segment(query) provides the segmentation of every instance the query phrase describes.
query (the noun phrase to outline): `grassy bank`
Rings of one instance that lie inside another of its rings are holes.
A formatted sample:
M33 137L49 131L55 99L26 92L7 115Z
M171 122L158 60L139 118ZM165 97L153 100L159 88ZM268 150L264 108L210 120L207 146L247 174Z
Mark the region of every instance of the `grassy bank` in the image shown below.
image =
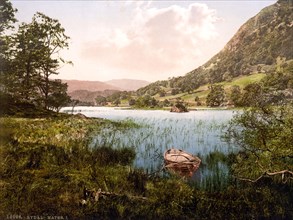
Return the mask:
M137 126L131 122L113 122L101 119L84 119L76 117L59 118L50 118L29 119L21 118L0 118L1 137L0 148L0 201L0 219L5 219L12 215L31 216L61 216L71 219L127 219L152 219L216 219L263 218L277 217L282 218L293 217L290 209L292 202L290 196L291 188L281 187L266 182L256 185L234 183L225 191L208 192L199 190L191 186L185 181L176 177L166 178L155 176L149 176L141 170L133 169L131 165L135 157L135 149L131 148L114 149L104 146L90 147L91 139L95 134L103 129L126 129ZM94 192L102 191L99 197L86 196L85 189Z

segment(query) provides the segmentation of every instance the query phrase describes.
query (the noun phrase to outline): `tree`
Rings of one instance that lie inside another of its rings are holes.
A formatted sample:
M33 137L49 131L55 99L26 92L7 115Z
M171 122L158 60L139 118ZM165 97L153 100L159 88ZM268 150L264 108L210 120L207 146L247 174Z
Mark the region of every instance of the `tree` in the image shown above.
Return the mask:
M136 99L136 106L140 108L142 107L146 107L149 106L149 103L151 99L151 96L150 95L147 95L143 96L138 97L137 101Z
M242 101L241 102L243 106L253 106L260 105L264 100L264 91L262 85L258 83L250 83L252 84L248 84L243 90L244 90L242 97Z
M158 105L158 102L153 96L149 102L149 106L154 107Z
M199 97L197 96L196 95L194 100L197 106L201 106L202 104Z
M50 79L48 87L51 89L48 92L48 94L46 100L47 107L48 109L57 110L55 111L59 112L60 108L63 107L71 102L71 99L69 95L68 97L67 90L67 84L63 83L61 83L61 80L51 80Z
M113 103L116 107L117 106L120 104L121 104L121 103L120 99L116 99Z
M166 95L166 93L162 88L159 92L159 96L161 97L165 97Z
M225 93L224 89L222 85L211 85L211 90L206 99L207 105L211 107L217 107L224 103L225 97Z
M171 90L171 94L174 95L178 94L179 92L180 91L176 88L174 88Z
M158 105L158 101L154 98L149 95L144 95L146 96L142 96L138 97L138 98L135 102L136 107L140 108L147 107L154 107Z
M107 97L107 101L112 102L117 101L115 100L120 99L121 95L122 92L120 91L118 91L116 92L111 95Z
M17 9L14 9L10 1L8 0L1 0L0 3L0 32L1 36L7 30L13 27L13 24L17 21L15 17L15 13L17 12Z
M107 104L107 99L103 96L97 96L96 99L95 98L97 104L103 106Z
M170 101L167 99L166 98L163 102L163 106L167 106L166 107L170 106Z
M129 100L129 105L132 106L136 104L136 100L132 98Z
M8 103L8 102L12 102L11 98L12 98L8 93L8 89L10 82L9 77L11 74L11 66L12 68L11 61L9 55L9 47L10 37L11 36L7 35L7 31L13 29L13 24L17 21L15 18L15 14L18 10L14 9L10 1L6 0L1 0L0 3L0 86L1 104L2 104L1 108L2 110L4 106L6 107Z
M63 82L59 81L51 82L49 78L52 74L58 74L58 70L60 67L61 63L72 63L64 61L59 55L60 50L63 49L68 48L68 42L69 37L65 35L64 30L58 20L52 19L41 13L36 13L33 17L31 23L22 23L19 28L17 33L13 37L12 53L14 70L12 91L9 91L21 101L35 104L38 103L44 108L49 108L50 93L55 89L62 88L64 87L56 85ZM18 93L13 92L17 89ZM54 88L51 86L57 86Z
M236 141L236 142L241 148L241 152L237 155L235 164L232 167L234 175L239 179L252 182L256 182L265 177L272 179L274 181L286 183L293 182L293 109L292 103L283 105L255 107L246 110L241 114L236 115L231 122L228 131L228 137Z
M293 89L292 82L293 84L293 61L292 61L285 65L284 64L284 68L280 68L280 70L274 71L268 74L267 75L262 81L265 87L271 87L275 90L282 90L289 89Z
M229 100L230 98L230 100L234 105L235 106L241 106L242 96L240 87L236 85L233 85L231 88Z
M58 74L57 70L60 68L60 63L68 63L72 64L72 62L67 62L62 58L59 55L60 50L63 49L68 48L68 43L69 37L65 35L65 29L61 25L56 19L52 19L49 17L41 13L38 13L34 15L32 23L35 26L34 31L38 33L38 42L42 41L42 44L44 47L42 51L42 57L40 57L41 65L40 77L42 78L41 82L38 86L42 95L43 93L45 107L47 107L47 102L49 95L50 89L49 77L53 74Z

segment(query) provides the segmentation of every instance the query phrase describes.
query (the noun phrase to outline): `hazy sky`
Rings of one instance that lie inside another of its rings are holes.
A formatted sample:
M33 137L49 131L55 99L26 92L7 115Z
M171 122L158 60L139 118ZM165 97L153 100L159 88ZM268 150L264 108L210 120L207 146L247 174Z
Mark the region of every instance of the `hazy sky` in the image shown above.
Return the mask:
M120 79L124 78L148 80L149 81L164 80L170 77L183 75L209 60L215 54L220 51L236 32L243 23L256 14L263 8L276 2L276 0L248 1L239 0L235 1L149 1L86 1L82 0L68 1L60 1L46 0L40 1L12 0L13 6L19 10L15 17L21 22L30 22L33 15L37 12L41 12L52 18L58 19L61 24L65 29L66 34L71 37L69 49L61 53L64 59L73 61L74 65L62 67L57 78L66 79L92 80L105 81L112 79Z

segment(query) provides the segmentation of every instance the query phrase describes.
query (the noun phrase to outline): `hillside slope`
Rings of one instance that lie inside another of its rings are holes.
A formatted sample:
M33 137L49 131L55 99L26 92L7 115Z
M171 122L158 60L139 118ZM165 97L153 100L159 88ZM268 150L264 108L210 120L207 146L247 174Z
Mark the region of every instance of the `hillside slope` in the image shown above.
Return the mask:
M270 6L265 8L259 13L244 24L227 44L222 51L221 51L203 66L204 72L209 73L210 81L215 82L224 81L241 75L245 75L253 72L265 70L266 69L261 69L267 65L276 64L278 58L284 58L287 60L293 59L293 8L293 1L286 1L282 0Z
M236 77L258 73L265 73L270 72L274 69L276 64L284 63L293 59L293 0L281 0L276 3L263 9L255 16L250 19L244 24L240 28L237 32L221 51L213 57L205 64L191 71L185 75L168 80L156 82L138 90L138 95L148 94L152 95L157 94L163 90L170 89L175 89L181 92L191 92L203 85L210 83L216 83L226 81L230 81Z

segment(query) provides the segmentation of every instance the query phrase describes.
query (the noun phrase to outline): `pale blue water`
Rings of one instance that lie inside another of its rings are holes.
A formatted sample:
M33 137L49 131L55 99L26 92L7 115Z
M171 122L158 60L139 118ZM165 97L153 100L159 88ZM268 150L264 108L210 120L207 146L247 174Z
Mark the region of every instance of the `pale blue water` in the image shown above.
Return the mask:
M214 152L220 152L226 155L238 149L230 145L222 139L225 131L224 126L228 124L229 120L233 117L234 112L229 110L205 110L191 111L187 113L172 113L168 111L158 110L129 110L116 108L100 107L75 107L75 113L80 112L89 117L98 117L116 121L127 120L131 120L142 126L138 128L134 128L125 130L114 130L111 128L105 129L93 139L93 146L103 146L107 145L115 148L128 147L133 147L136 152L136 158L133 165L138 168L142 168L151 172L155 171L161 168L163 164L163 154L165 150L173 147L181 149L198 156L202 159L202 163L201 167L194 178L201 182L205 182L205 178L217 175L221 172L221 176L226 176L228 169L225 164L219 163L213 168L208 168L208 164L206 164L206 159L208 155ZM72 108L63 108L62 112L70 112Z

